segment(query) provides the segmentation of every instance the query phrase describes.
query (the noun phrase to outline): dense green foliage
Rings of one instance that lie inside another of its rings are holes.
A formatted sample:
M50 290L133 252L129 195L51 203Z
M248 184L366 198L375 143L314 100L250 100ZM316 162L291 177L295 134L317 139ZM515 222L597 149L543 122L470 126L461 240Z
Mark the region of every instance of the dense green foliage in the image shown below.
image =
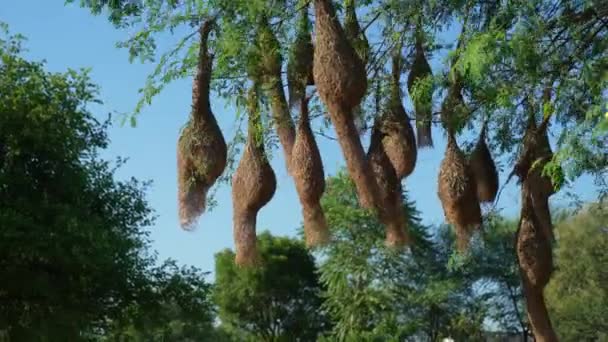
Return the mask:
M98 122L86 109L88 104L96 102L96 90L85 72L48 73L42 63L30 62L22 58L21 36L11 36L3 26L0 35L0 280L0 336L8 337L9 341L72 341L109 338L108 334L124 336L131 333L120 331L129 322L132 332L153 323L154 329L145 329L147 335L133 340L154 340L151 334L164 334L160 329L178 319L184 337L197 328L199 336L209 336L213 313L209 298L209 286L197 270L178 270L170 263L154 269L155 258L150 254L147 233L143 228L152 222L151 210L144 198L145 185L135 180L116 181L112 165L98 158L98 152L107 146L106 125ZM169 308L179 309L174 313Z
M409 231L414 241L411 251L399 253L384 247L384 228L372 213L359 207L354 186L345 173L329 179L327 190L322 202L333 237L332 243L319 250L321 279L327 288L325 305L335 324L331 337L340 341L363 340L402 340L406 338L434 341L441 337L467 336L472 340L481 333L483 313L471 287L472 279L462 269L453 271L448 268L448 261L452 251L451 242L433 238L429 228L422 226L414 205L404 196L404 210L407 214Z
M225 329L241 339L256 341L276 341L313 340L327 328L327 320L321 308L321 289L314 260L302 242L287 238L274 237L266 232L258 235L258 246L261 257L261 266L257 268L242 268L234 264L234 252L226 250L216 254L216 281L214 297L219 310L219 317Z
M546 290L548 305L554 319L557 332L563 341L602 341L608 339L608 290L608 227L608 208L593 205L573 217L567 219L557 225L556 230L558 244L555 250L557 270Z

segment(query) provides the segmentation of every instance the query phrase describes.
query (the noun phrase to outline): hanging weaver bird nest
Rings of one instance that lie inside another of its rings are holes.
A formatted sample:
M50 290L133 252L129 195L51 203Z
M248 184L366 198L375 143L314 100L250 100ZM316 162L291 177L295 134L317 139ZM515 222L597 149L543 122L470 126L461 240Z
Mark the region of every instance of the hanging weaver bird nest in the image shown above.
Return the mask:
M374 173L377 184L384 209L380 215L380 219L386 227L386 245L390 247L401 247L409 243L409 238L407 232L405 214L403 210L401 182L395 171L391 162L384 149L383 142L383 134L380 128L382 119L379 117L373 127L370 145L367 156L370 165Z
M257 34L256 58L259 62L251 68L254 75L258 75L258 81L261 80L269 100L275 128L284 153L287 170L290 172L289 162L291 158L291 153L295 137L295 129L284 91L281 71L282 59L279 42L266 17L262 16Z
M294 106L304 98L307 85L314 85L313 68L314 49L311 37L311 25L308 16L307 6L301 10L297 23L295 40L290 49L287 67L287 79L288 85L289 103L292 108Z
M516 249L520 267L524 278L527 282L535 288L541 290L545 287L549 280L553 269L552 253L549 239L543 232L535 212L530 192L532 184L525 180L522 189L522 207L520 221L517 236Z
M339 23L330 0L314 0L316 19L315 23L316 35L316 43L313 68L315 82L322 100L329 107L340 107L349 112L360 103L367 89L367 81L364 65L348 41L342 28Z
M327 243L329 239L329 233L324 213L320 204L320 199L325 189L325 181L322 161L316 141L310 126L308 107L309 98L302 98L300 109L301 114L298 123L295 142L293 147L291 164L293 176L298 194L302 207L304 223L304 230L307 246L312 247Z
M474 230L481 225L481 211L477 196L476 183L472 172L462 151L460 150L451 131L448 136L448 142L444 159L441 163L439 175L438 193L447 221L454 226L458 239L457 243L459 251L463 251L467 249L469 240Z
M209 99L212 59L207 50L207 40L213 23L207 20L200 29L200 41L199 60L197 68L197 74L194 80L192 93L193 101L193 109L189 121L181 132L178 142L177 155L178 181L178 202L180 223L183 228L190 229L195 223L197 218L205 211L207 192L223 172L226 166L227 154L227 147L221 131L211 110Z
M429 64L426 58L420 35L416 33L415 54L414 58L407 82L408 90L412 99L413 99L416 119L417 137L418 147L420 148L433 146L432 134L431 130L432 124L432 72Z
M477 192L477 197L480 202L493 202L497 194L499 186L499 178L497 170L488 147L485 141L487 124L484 123L477 143L470 157L470 165L475 177Z
M272 199L276 189L276 177L268 161L264 148L262 129L262 124L259 111L257 107L257 99L252 88L249 98L249 114L248 135L243 154L232 180L233 222L234 226L233 230L236 253L235 263L242 266L253 266L259 261L256 243L256 221L258 211Z
M416 142L414 132L404 108L402 104L400 92L401 56L400 51L393 58L393 83L391 87L391 96L387 110L381 122L382 140L383 147L399 179L409 176L413 171L416 165L417 153Z
M381 209L378 191L373 173L369 167L353 118L352 112L353 108L359 105L366 91L367 85L366 73L363 64L346 38L343 30L336 17L334 8L329 0L314 0L316 20L315 19L316 42L313 67L315 83L321 99L327 107L347 164L348 171L356 186L360 202L363 207L370 209Z
M515 167L516 172L522 182L528 181L530 185L530 193L533 203L535 214L545 234L550 241L553 237L553 229L549 204L549 197L556 192L556 188L549 175L543 175L543 170L546 164L554 157L548 140L547 127L548 122L544 121L540 127L537 127L534 116L530 115L529 121L523 139L521 152ZM560 167L557 172L562 172Z

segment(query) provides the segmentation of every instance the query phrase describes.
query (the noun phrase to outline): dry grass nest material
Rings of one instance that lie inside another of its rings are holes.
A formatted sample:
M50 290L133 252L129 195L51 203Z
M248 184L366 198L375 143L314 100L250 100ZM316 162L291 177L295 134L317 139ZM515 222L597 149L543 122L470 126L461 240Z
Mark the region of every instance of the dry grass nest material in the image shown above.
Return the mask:
M493 202L497 194L499 186L499 176L494 162L488 147L485 141L485 132L486 128L484 124L478 141L471 155L470 161L470 165L476 180L477 195L479 202Z
M470 238L474 230L481 225L481 211L477 196L476 185L473 174L462 151L459 148L452 134L448 138L448 144L444 158L440 165L438 193L447 221L455 227L458 240L458 247L461 251L466 250Z
M327 243L329 239L329 232L326 221L325 216L320 204L320 200L325 188L325 180L323 166L321 156L313 133L310 126L308 107L308 99L301 99L301 104L300 109L301 115L297 126L295 143L292 152L291 167L293 176L298 194L302 207L304 223L304 229L307 246L312 247Z
M345 10L344 29L346 36L349 42L354 49L364 65L367 65L370 49L369 43L359 23L356 13L356 5L355 0L345 0L344 6Z
M201 40L197 73L193 85L193 109L190 119L182 131L178 140L177 157L178 179L178 202L180 223L183 228L190 228L196 223L196 219L205 211L207 192L224 171L227 158L227 147L221 131L211 110L209 99L209 87L211 78L212 60L207 50L207 40L211 27L211 23L207 22L200 28Z
M264 148L263 140L259 131L261 123L257 106L251 106L249 113L249 124L247 140L243 154L232 180L232 194L234 222L234 235L236 250L236 264L244 266L254 265L259 261L256 243L256 221L258 211L271 200L276 190L276 177L268 161Z

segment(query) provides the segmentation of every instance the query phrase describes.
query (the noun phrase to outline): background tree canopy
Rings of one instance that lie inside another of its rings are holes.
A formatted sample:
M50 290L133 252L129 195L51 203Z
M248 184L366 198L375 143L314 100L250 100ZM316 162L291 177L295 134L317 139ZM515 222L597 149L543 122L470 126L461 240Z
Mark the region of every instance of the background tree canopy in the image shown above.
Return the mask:
M150 341L170 338L198 340L211 337L214 309L210 301L210 286L197 269L179 269L170 262L155 268L156 259L149 249L146 227L153 221L152 211L144 197L146 184L136 180L116 181L114 177L116 166L98 158L99 151L107 146L106 123L100 124L87 109L87 105L97 101L97 90L85 71L70 70L64 73L46 73L43 64L23 59L22 36L10 36L3 25L0 34L0 276L0 340L8 336L9 341L88 340L111 336Z

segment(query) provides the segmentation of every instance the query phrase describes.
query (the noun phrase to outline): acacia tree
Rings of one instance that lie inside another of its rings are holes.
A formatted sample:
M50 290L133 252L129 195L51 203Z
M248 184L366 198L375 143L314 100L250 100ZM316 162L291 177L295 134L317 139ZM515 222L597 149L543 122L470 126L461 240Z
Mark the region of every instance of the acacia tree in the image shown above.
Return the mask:
M522 222L517 234L520 266L528 288L525 292L535 337L540 340L556 340L541 294L551 272L551 225L548 199L564 181L572 180L586 172L593 173L606 194L608 123L603 114L607 81L608 7L605 2L590 0L571 2L548 0L494 2L441 0L436 1L380 0L345 1L344 11L335 1L315 0L224 1L220 0L148 1L83 1L95 14L107 10L115 26L135 28L136 33L119 45L129 49L132 58L151 60L160 55L157 67L143 88L137 112L174 79L190 76L197 65L197 27L210 17L218 24L209 46L215 56L212 86L216 94L230 100L238 107L244 107L246 91L254 82L262 116L262 135L267 139L275 128L289 168L294 138L292 117L283 89L283 67L308 65L312 63L288 63L303 56L290 47L311 33L292 29L311 25L295 25L301 14L314 7L314 47L313 80L320 96L313 99L311 118L322 116L323 107L329 112L329 119L336 132L362 205L375 211L387 228L387 242L397 246L407 242L403 221L397 210L401 199L385 189L396 183L396 164L383 162L391 150L383 138L394 138L396 133L377 124L382 148L366 157L352 113L362 112L365 120L383 123L389 116L381 115L390 89L388 60L394 54L405 56L408 62L399 72L408 72L408 92L413 102L421 146L432 145L429 123L441 122L448 133L448 147L440 176L440 196L447 219L457 230L465 248L468 236L481 221L475 177L455 138L467 138L467 132L487 127L486 137L500 156L518 160L512 174L518 175L522 184ZM156 51L155 38L167 30L182 35L171 50L163 52ZM425 58L433 56L447 56L436 70L429 70ZM462 31L454 41L442 41L441 34L454 29ZM255 223L249 222L237 242L255 233ZM548 140L549 122L557 136L554 154ZM300 82L310 83L310 72L299 71ZM297 187L304 195L319 187ZM256 203L264 205L272 193ZM545 264L538 270L530 265Z

